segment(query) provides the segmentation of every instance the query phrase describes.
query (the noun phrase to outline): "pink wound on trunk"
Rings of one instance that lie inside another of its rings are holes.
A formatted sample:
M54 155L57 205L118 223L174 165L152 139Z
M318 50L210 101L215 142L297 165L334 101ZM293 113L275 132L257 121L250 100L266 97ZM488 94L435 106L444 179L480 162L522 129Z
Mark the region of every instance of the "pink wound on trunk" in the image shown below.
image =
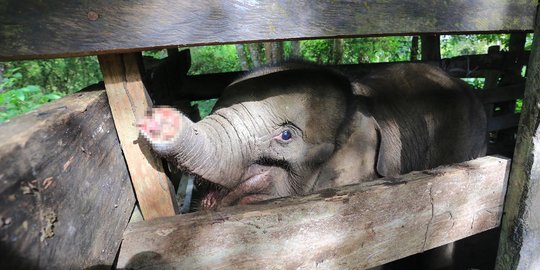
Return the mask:
M153 142L156 141L165 141L173 139L180 131L181 123L181 114L172 108L166 107L159 107L157 108L153 108L149 115L148 115L136 125L146 136L149 139Z

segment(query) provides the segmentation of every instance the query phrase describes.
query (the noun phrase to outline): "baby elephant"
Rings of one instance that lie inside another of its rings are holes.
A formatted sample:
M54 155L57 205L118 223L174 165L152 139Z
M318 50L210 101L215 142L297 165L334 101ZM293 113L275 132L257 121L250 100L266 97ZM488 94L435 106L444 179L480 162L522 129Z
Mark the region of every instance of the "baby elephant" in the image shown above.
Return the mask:
M450 77L437 67L423 64L397 64L379 70L361 79L313 64L290 63L279 66L260 69L236 80L227 87L212 114L196 123L171 108L154 108L150 114L138 124L142 135L150 142L155 152L183 170L216 184L219 188L208 193L202 200L203 209L236 204L245 204L278 197L305 194L322 189L366 181L468 160L484 155L486 147L486 117L482 106L467 85L461 80Z

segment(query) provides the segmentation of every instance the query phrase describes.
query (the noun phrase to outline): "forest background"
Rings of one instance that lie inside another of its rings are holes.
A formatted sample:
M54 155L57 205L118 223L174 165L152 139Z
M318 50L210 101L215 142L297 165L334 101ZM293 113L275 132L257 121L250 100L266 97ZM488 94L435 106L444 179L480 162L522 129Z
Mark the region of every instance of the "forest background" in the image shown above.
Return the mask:
M410 61L420 60L420 39L416 36L404 36L400 37L382 37L291 41L213 46L203 46L190 48L192 63L188 74L192 75L247 70L266 64L284 61L291 58L302 59L322 64L347 64ZM6 62L0 62L0 123L31 110L40 105L60 98L65 95L73 93L102 80L100 69L96 57L71 58ZM490 34L488 35L463 35L441 36L441 58L448 58L462 55L485 54L490 46L500 46L500 50L508 50L509 34ZM210 112L216 100L194 101L198 105L202 118ZM166 50L144 52L144 55L159 59L167 56ZM469 79L466 81L476 88L481 89L483 85L483 79ZM525 50L530 50L533 34L528 34Z

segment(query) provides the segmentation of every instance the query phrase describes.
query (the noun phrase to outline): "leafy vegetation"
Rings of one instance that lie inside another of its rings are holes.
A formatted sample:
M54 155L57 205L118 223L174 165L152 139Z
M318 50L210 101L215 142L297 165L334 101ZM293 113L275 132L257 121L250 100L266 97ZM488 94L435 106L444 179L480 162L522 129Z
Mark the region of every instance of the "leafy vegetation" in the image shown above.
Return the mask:
M0 123L13 117L31 110L44 103L58 99L66 94L64 93L56 91L52 91L45 93L39 85L26 85L22 84L23 75L19 72L19 68L13 68L15 69L10 69L4 74L7 75L0 84L0 89L11 89L11 90L0 93Z
M57 99L63 96L77 91L89 85L102 80L101 75L96 57L85 57L83 58L53 59L34 61L24 61L0 63L0 71L3 65L4 72L0 74L0 123L13 117L34 109L40 105Z
M33 109L42 104L56 99L79 90L102 79L96 57L77 58L55 59L32 61L21 61L0 63L0 122ZM413 37L381 37L365 38L305 40L300 42L289 41L281 43L279 48L282 59L297 58L324 64L348 64L382 62L407 61L411 59L411 46ZM216 46L204 46L191 48L192 63L189 75L212 73L237 71L254 67L266 62L271 62L272 53L269 46L261 44L245 44L241 46L230 45ZM479 54L486 53L490 46L497 45L503 50L508 50L509 34L497 35L489 35L457 35L441 37L441 57L446 58L460 55ZM203 116L209 113L216 100L192 102L198 105L200 111ZM166 50L144 52L145 55L160 59L166 57ZM483 79L466 79L470 84L480 89L483 85ZM527 37L526 49L530 49L532 42L532 33ZM242 57L246 63L241 63ZM244 56L238 53L243 52Z

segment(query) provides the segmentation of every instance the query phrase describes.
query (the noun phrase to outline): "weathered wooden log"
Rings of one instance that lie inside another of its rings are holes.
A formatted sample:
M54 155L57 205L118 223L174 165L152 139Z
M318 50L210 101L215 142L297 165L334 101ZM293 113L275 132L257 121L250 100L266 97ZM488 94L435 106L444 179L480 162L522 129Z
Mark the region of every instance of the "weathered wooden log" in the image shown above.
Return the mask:
M124 235L124 239L118 261L118 268L141 269L209 269L214 267L241 269L285 268L304 269L361 269L371 267L439 246L498 226L501 216L509 165L509 159L493 157L485 157L476 160L420 172L414 172L397 178L327 190L306 197L277 199L257 205L248 205L225 208L220 211L208 211L130 224Z
M539 148L540 124L540 108L538 104L540 97L540 18L537 17L530 61L528 67L526 84L521 118L517 135L517 139L508 192L504 210L505 214L501 228L501 235L496 269L540 269L540 162L538 158L540 154Z
M0 124L0 241L0 269L80 269L92 267L113 265L122 237L135 203L128 172L116 134L105 91L79 92L41 107L34 111Z
M74 1L50 0L45 2L37 0L6 0L0 7L0 60L40 58L139 51L150 48L164 48L179 45L185 46L310 38L382 35L407 35L417 33L470 33L532 30L537 1L533 0L457 0L437 1L419 0L321 1L300 0L296 1L226 1L222 0L198 1L109 1L105 0L85 1Z

